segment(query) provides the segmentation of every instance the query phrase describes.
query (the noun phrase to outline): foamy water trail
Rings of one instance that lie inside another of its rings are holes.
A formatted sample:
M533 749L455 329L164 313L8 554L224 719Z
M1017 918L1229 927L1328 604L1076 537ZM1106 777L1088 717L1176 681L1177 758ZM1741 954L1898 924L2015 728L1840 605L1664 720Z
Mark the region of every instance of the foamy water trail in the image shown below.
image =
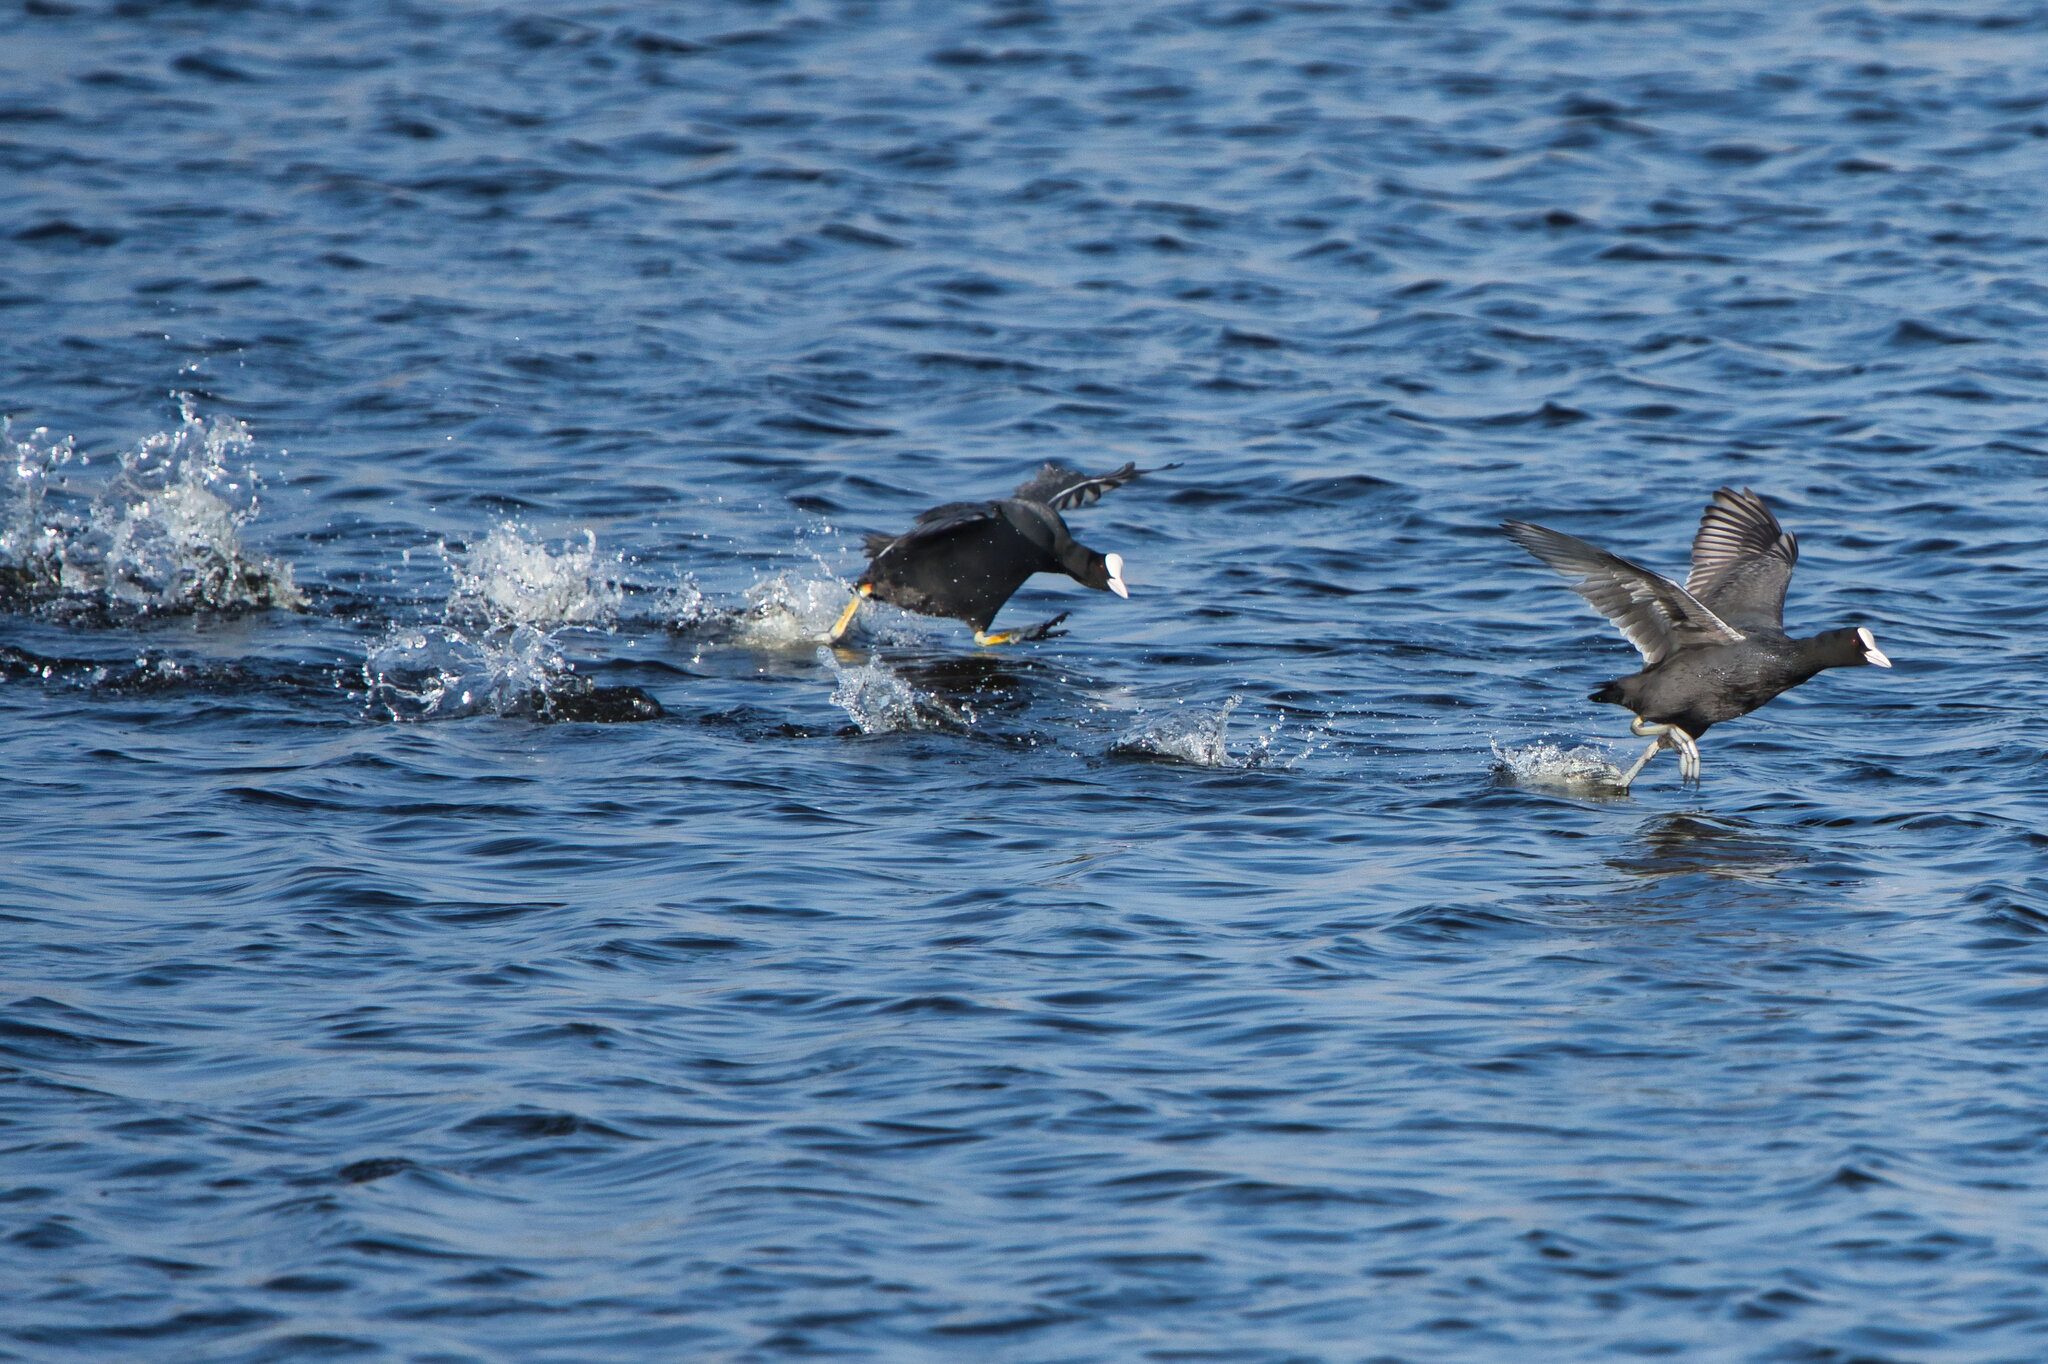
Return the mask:
M289 564L247 549L241 537L258 512L260 480L248 460L255 444L246 425L232 417L199 417L190 395L180 395L180 422L174 429L153 434L117 457L99 482L86 473L93 460L69 436L55 437L45 427L19 433L10 422L0 425L0 440L14 468L14 489L0 529L0 590L26 607L64 614L108 612L126 616L269 608L298 609L305 605Z

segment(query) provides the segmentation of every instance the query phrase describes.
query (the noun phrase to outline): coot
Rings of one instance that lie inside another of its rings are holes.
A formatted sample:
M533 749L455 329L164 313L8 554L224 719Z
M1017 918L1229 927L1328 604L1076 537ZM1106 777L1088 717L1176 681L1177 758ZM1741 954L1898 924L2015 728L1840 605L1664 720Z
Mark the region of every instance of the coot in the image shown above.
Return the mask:
M976 644L987 646L1049 637L1068 612L1031 626L990 634L986 631L1001 607L1028 578L1037 572L1063 572L1084 585L1128 598L1120 554L1101 554L1075 541L1060 513L1089 505L1132 479L1180 466L1141 470L1132 462L1108 474L1091 476L1048 462L1009 498L944 504L921 513L911 530L899 535L869 534L863 543L871 562L856 583L855 595L823 641L836 642L849 628L863 600L872 597L921 614L955 617L974 626Z
M1588 699L1622 705L1635 715L1631 730L1654 741L1620 780L1624 791L1662 747L1679 751L1682 780L1700 780L1697 740L1712 725L1746 714L1828 668L1865 665L1892 666L1866 627L1845 627L1802 639L1790 637L1782 626L1783 600L1797 557L1797 544L1755 492L1723 487L1715 492L1694 539L1691 571L1684 587L1575 537L1518 520L1502 523L1507 534L1534 556L1573 581L1574 589L1616 624L1646 660L1644 669L1593 691Z

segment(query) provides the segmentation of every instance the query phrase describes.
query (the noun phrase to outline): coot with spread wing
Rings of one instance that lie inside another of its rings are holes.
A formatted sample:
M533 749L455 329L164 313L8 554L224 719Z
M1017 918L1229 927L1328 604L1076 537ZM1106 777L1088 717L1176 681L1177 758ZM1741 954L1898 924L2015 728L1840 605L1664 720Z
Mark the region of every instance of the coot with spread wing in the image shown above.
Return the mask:
M1572 580L1574 589L1614 623L1645 658L1645 668L1593 691L1588 699L1622 705L1634 714L1631 730L1654 741L1619 782L1624 791L1661 748L1674 748L1680 755L1682 780L1700 780L1699 738L1712 725L1744 715L1828 668L1867 665L1890 668L1868 627L1848 627L1796 639L1783 630L1783 601L1797 557L1797 544L1756 492L1723 487L1715 492L1694 539L1691 571L1685 587L1577 538L1518 520L1502 524L1507 534L1535 557Z

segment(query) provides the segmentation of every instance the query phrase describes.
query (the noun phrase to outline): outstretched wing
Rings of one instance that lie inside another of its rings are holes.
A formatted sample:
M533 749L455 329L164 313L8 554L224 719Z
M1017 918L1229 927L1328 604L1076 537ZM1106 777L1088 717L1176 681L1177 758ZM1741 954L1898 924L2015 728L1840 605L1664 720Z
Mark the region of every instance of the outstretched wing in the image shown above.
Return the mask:
M1737 627L1781 629L1784 598L1798 556L1796 537L1783 530L1762 498L1751 490L1717 489L1703 514L1694 541L1687 590Z
M1577 538L1533 524L1511 521L1502 524L1507 534L1532 555L1573 581L1574 589L1617 626L1652 666L1678 649L1689 645L1739 642L1745 637L1676 583Z
M911 529L901 534L869 533L864 537L863 548L871 560L898 543L908 545L940 538L964 526L994 518L1000 510L994 502L961 502L940 505L920 513Z
M1107 493L1139 477L1180 467L1178 462L1152 469L1139 469L1133 461L1108 474L1090 476L1066 466L1048 462L1030 479L1015 490L1015 498L1041 503L1061 512L1091 505Z

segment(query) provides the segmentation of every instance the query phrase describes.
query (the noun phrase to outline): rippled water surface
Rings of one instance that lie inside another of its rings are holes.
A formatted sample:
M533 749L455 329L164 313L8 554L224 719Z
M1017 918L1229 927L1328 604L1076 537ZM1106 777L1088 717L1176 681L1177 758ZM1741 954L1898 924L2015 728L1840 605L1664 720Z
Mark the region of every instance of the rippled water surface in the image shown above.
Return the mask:
M829 3L525 6L32 0L0 17L0 395L11 484L0 507L0 1355L18 1359L2037 1360L2048 1356L2048 885L2040 794L2048 473L2048 11L2038 5ZM1675 574L1706 496L1723 482L1762 490L1803 540L1792 627L1870 626L1898 668L1837 672L1708 737L1697 791L1666 757L1624 798L1604 780L1638 745L1586 692L1636 665L1624 641L1494 528L1509 515L1555 524ZM820 649L870 531L1015 484L1040 463L1179 465L1073 515L1084 540L1126 556L1130 601L1040 579L1003 620L1073 612L1064 638L978 653L960 625L874 608L840 650Z

